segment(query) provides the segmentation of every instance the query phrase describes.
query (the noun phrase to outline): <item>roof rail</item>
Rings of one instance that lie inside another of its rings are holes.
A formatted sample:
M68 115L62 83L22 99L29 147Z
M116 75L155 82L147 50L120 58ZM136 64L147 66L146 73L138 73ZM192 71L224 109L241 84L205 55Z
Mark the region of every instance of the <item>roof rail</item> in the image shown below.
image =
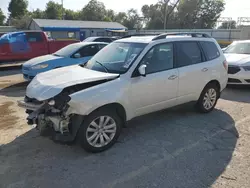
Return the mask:
M129 38L135 36L156 36L161 34L150 34L144 33L146 34L133 34L124 36L121 38Z
M199 36L206 38L211 38L211 36L205 33L201 33L185 32L182 32L178 33L167 33L161 34L152 39L152 41L157 40L164 39L168 36L173 36L177 35L175 36L182 35L190 35L192 37L201 37Z

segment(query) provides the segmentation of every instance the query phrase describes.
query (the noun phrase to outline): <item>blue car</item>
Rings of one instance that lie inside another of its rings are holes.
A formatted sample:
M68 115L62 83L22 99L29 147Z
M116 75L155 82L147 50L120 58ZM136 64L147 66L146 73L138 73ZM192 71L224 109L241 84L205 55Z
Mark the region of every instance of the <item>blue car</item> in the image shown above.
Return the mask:
M101 49L107 45L109 43L99 42L81 42L77 43L71 44L59 50L53 54L47 55L42 56L34 58L24 63L22 67L22 71L24 79L29 81L33 79L37 74L54 69L67 66L79 64L84 64Z

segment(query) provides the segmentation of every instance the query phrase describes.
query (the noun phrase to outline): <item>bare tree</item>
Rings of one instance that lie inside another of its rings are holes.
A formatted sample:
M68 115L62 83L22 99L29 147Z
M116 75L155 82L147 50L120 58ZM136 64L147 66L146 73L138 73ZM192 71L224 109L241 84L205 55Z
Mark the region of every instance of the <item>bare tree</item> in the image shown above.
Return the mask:
M180 1L181 0L174 0L173 2L170 0L163 0L164 6L164 31L167 27L167 24L170 16Z

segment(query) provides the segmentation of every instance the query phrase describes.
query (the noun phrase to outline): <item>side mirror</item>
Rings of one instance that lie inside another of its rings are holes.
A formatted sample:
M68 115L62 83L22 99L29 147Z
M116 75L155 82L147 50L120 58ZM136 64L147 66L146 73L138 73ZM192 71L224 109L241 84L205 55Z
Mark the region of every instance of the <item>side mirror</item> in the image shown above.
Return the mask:
M80 58L81 57L80 53L76 53L75 55L74 53L74 58Z
M146 75L146 69L147 65L143 64L144 65L140 65L140 67L138 69L140 75L145 77Z

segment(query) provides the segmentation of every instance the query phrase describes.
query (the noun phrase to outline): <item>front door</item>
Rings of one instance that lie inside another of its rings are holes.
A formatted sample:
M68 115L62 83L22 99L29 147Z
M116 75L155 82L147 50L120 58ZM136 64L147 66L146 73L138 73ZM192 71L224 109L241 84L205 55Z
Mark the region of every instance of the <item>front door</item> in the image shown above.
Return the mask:
M161 44L154 47L146 54L140 64L140 65L144 64L147 65L146 72L146 77L136 76L132 78L131 86L130 99L135 111L135 116L141 115L173 106L176 104L176 100L178 85L178 69L174 68L173 55L173 43L167 43L165 44Z
M80 31L80 41L83 41L85 38L85 31Z

